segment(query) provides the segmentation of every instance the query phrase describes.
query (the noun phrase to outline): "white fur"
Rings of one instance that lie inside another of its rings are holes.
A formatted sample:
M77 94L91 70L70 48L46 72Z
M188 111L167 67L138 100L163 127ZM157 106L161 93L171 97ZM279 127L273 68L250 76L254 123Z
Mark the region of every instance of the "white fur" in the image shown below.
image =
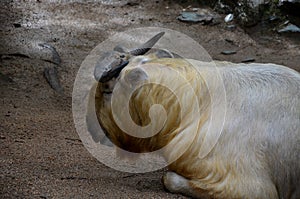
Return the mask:
M178 134L172 141L172 147L166 150L166 159L182 156L168 167L172 172L166 174L163 179L166 188L171 192L180 193L199 198L300 198L300 167L299 163L300 157L300 74L286 67L273 64L235 64L227 62L219 62L211 63L189 60L196 68L197 73L209 84L213 87L210 94L216 101L207 105L219 111L213 114L222 114L224 104L222 91L224 90L226 95L226 112L224 121L213 125L222 125L222 131L214 131L210 133L206 133L209 126L207 122L200 126L194 140L188 125L183 129L172 132ZM157 78L161 78L165 82L176 82L167 70L162 67L157 67ZM126 79L125 71L134 70L135 67L143 67L143 63L136 64L132 62L123 71L119 80ZM189 100L191 93L180 93L187 107L196 99ZM132 74L133 79L137 74L142 74L142 81L153 76L149 74L143 72ZM191 119L187 113L183 119L186 124L192 123ZM216 71L218 71L222 81L216 81ZM199 96L199 100L210 99L206 96ZM170 59L171 63L176 64L176 59ZM201 92L196 91L200 95L206 94ZM102 98L107 101L111 98ZM146 101L148 96L143 96ZM122 109L122 104L118 109ZM153 141L149 143L155 145Z

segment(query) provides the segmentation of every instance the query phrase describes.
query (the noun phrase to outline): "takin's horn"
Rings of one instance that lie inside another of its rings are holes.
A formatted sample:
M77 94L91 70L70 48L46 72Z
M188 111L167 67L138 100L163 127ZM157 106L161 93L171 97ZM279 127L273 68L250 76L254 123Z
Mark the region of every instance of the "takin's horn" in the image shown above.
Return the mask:
M159 33L153 37L141 46L135 49L130 51L129 54L136 56L139 55L143 55L149 51L157 42L165 33L166 32L161 32Z
M119 64L117 64L113 65L111 70L106 71L105 70L102 74L99 80L99 82L103 83L107 82L113 78L118 76L123 68L129 63L129 61L121 59L120 60Z
M139 47L135 49L128 52L123 52L123 47L120 51L120 47L115 47L113 51L105 53L104 57L96 66L94 72L94 76L96 80L102 83L103 83L107 82L113 78L118 76L123 68L129 63L129 59L133 56L142 55L148 52L157 42L164 34L164 32L160 32L149 40Z

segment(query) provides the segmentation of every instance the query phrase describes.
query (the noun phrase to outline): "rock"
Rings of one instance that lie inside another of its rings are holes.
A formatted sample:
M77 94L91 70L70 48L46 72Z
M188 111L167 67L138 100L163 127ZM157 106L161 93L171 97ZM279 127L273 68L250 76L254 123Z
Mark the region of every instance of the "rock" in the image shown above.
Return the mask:
M178 20L185 22L191 22L198 23L198 22L206 24L211 23L213 19L213 17L209 15L202 15L195 12L181 12L180 16L177 17Z
M236 51L232 50L224 50L226 51L222 51L221 54L228 55L236 54Z
M236 25L232 24L231 25L227 25L226 28L227 30L231 30L231 31L236 29Z
M223 7L230 11L225 14L233 13L235 17L239 24L243 26L252 26L257 24L261 19L264 13L268 12L269 15L273 14L272 9L278 5L274 6L276 4L274 1L256 0L239 0L235 1L231 0L218 0L215 7L219 10L221 10L217 8Z
M51 51L52 55L52 60L47 60L45 61L49 61L57 65L61 65L61 59L56 49L54 49L56 48L52 46L49 44L45 43L41 43L39 44L38 45L38 46L49 49Z
M185 11L181 12L180 16L177 17L178 20L185 22L201 23L206 25L207 24L218 24L220 16L218 15L210 9L190 8L192 9L185 9Z
M287 26L277 31L279 33L286 33L291 32L296 33L300 33L300 28L297 26L293 24L288 24Z
M228 14L224 19L225 22L227 23L232 21L234 17L234 15L232 14Z
M57 70L55 67L48 67L50 68L45 68L44 72L44 76L51 87L52 88L57 92L60 94L63 94L63 89L60 83Z

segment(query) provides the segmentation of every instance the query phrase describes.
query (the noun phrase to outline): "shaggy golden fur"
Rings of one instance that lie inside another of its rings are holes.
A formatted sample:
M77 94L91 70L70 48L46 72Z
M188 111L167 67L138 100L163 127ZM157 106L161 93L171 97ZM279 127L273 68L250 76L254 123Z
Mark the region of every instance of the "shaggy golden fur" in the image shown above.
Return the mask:
M104 84L98 83L96 94L96 111L98 119L110 140L119 147L131 152L146 152L158 150L168 145L163 151L164 157L171 163L168 167L170 171L164 176L163 181L169 191L199 198L300 198L300 164L300 75L296 72L285 67L272 64L235 64L227 62L216 62L216 68L210 63L191 60L168 58L156 59L152 57L141 63L146 56L131 61L129 65L125 67L118 78ZM215 135L207 134L213 108L224 108L218 103L212 104L212 96L218 99L219 92L210 93L207 83L214 86L214 90L225 89L226 97L226 116L222 131L212 148L207 150L204 157L199 156L207 138ZM112 95L116 95L120 103L114 103L116 109L120 110L124 109L124 102L126 95L133 88L135 89L129 101L129 109L131 118L119 118L123 123L129 123L131 119L139 126L152 125L152 129L160 129L158 133L148 138L140 138L129 135L121 130L115 120L118 115L113 116L111 104ZM150 107L155 104L159 104L163 106L168 117L160 130L161 117L150 119L149 114ZM213 81L217 69L224 84L219 84ZM193 88L194 92L183 92L187 83ZM192 113L196 102L199 112L196 118ZM118 83L122 88L122 92L115 93L114 87ZM172 75L175 70L182 78ZM136 76L132 75L131 71L139 71ZM172 89L170 89L162 85L172 85ZM175 90L181 91L181 95L175 94ZM143 77L139 82L139 76L142 72ZM160 85L152 82L160 82ZM190 128L193 124L195 128Z

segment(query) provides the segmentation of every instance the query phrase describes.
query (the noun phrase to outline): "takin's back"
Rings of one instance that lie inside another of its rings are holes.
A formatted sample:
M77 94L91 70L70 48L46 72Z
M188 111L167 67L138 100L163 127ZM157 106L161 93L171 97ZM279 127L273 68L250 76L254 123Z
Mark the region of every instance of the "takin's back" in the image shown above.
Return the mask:
M285 67L273 64L235 64L227 62L215 62L220 75L223 81L226 95L226 115L224 127L222 134L214 150L214 154L218 154L233 162L240 162L248 170L260 170L270 176L271 180L275 185L280 198L300 198L300 192L299 186L300 182L300 80L300 76L297 72ZM203 70L204 74L215 75L216 70L212 67L208 68L200 62L196 61L200 72Z

